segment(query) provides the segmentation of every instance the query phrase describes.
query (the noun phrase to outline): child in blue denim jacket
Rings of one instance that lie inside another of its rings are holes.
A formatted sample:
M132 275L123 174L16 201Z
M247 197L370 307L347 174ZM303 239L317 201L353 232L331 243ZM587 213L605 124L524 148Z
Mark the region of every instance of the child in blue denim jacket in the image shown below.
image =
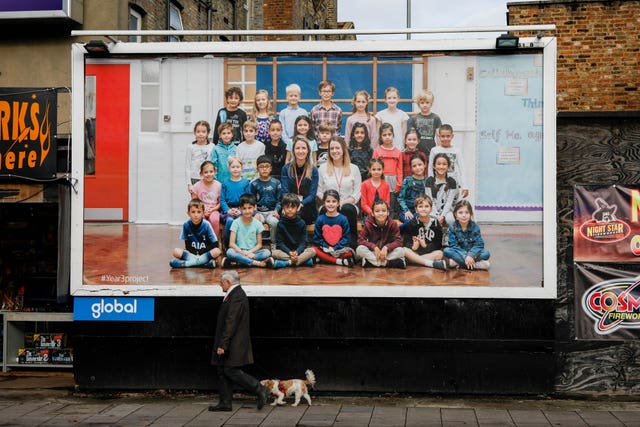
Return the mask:
M449 266L454 267L462 266L467 269L472 270L479 269L484 270L488 270L490 266L489 260L490 254L488 250L484 248L484 243L479 226L472 220L473 214L473 210L471 205L468 201L463 199L457 203L454 209L455 222L450 225L448 235L448 247L444 249L444 256L450 259Z

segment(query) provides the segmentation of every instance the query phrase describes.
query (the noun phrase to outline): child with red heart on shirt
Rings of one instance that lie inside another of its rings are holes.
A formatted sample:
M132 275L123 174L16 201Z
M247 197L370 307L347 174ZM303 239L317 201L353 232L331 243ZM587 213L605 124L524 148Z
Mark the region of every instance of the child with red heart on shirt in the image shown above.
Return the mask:
M349 247L350 237L350 228L348 219L338 211L340 204L340 194L335 190L326 190L323 195L323 204L325 213L318 216L315 225L313 240L313 247L319 260L325 263L341 265L353 267L354 263L354 251Z

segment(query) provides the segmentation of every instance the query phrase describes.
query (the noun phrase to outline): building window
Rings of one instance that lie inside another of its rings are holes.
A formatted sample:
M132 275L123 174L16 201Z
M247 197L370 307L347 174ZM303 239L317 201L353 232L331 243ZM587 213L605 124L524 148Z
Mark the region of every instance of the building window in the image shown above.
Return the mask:
M142 61L141 87L140 132L158 132L159 128L160 114L160 63L157 61Z
M183 27L181 15L181 10L178 5L174 4L175 3L170 3L169 14L169 30L183 30ZM168 40L171 42L176 42L180 41L181 37L179 36L169 36Z
M138 12L130 8L129 11L129 30L138 31L142 30L142 15ZM141 36L129 36L128 39L129 42L141 42Z

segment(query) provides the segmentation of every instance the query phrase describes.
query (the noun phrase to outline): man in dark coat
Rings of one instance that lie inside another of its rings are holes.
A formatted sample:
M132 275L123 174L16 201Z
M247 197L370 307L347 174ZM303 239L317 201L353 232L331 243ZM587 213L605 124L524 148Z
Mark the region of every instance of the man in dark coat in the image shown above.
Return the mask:
M240 285L239 276L236 271L225 271L221 276L220 285L225 295L224 300L219 310L217 319L212 365L217 366L217 371L220 383L219 388L220 399L218 404L209 406L209 411L232 411L232 386L235 382L249 392L257 396L257 408L261 410L268 398L269 390L260 384L258 380L242 371L239 367L253 363L253 357L250 336L250 318L248 298Z

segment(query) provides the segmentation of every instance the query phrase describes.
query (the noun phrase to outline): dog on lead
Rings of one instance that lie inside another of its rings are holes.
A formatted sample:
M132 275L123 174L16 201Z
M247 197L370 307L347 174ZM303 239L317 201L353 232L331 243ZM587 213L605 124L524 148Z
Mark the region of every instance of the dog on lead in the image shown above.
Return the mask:
M314 373L310 370L305 370L305 379L291 379L287 380L269 379L262 380L261 384L269 389L271 393L276 397L271 405L285 405L284 398L294 395L295 400L292 406L296 406L300 403L301 397L304 397L311 407L311 400L308 391L309 388L313 388L316 381Z

